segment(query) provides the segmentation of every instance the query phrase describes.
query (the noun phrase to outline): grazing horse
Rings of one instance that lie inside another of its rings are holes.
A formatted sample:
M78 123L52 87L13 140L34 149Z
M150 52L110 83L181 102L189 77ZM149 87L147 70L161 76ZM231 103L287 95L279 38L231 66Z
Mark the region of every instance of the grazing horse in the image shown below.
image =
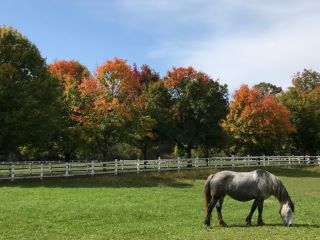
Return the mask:
M281 207L279 212L283 221L284 225L289 226L293 225L293 219L294 205L286 189L280 179L272 174L264 170L257 170L249 172L243 172L223 171L210 175L207 179L204 186L205 204L205 211L206 215L204 224L210 227L211 218L211 214L214 207L216 207L218 216L218 221L220 226L227 226L223 220L221 211L225 195L228 195L232 198L239 201L245 201L254 200L251 210L246 219L247 225L251 225L251 217L258 206L258 225L263 225L262 214L264 200L272 195L276 197L280 203Z

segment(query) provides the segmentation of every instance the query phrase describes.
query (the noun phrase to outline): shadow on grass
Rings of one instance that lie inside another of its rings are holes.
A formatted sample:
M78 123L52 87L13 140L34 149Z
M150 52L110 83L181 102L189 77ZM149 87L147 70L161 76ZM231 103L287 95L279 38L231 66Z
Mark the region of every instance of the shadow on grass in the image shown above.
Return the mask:
M243 168L245 167L230 169L232 168L221 169L217 169L217 171L228 170L232 170L238 172L245 172L252 171L258 169L264 169L268 171L277 176L292 177L305 177L320 178L320 167L316 166L278 166L280 167L274 166L267 167L261 166L251 166L253 167L249 167Z
M267 170L274 174L279 176L292 177L307 177L320 178L320 168L318 167L307 167L302 166L298 167L280 167L282 168L273 167L267 168Z
M294 224L290 227L287 227L282 224L278 223L280 224L264 224L263 226L253 225L249 226L244 224L242 225L238 224L228 225L228 228L233 228L231 227L240 228L253 228L270 227L276 227L293 228L313 228L317 229L320 228L320 225L318 224Z
M162 176L158 174L143 173L141 174L130 173L126 174L119 174L118 176L110 175L82 176L63 178L46 178L42 180L38 179L18 179L13 182L6 181L0 182L0 186L13 187L33 188L34 187L63 188L129 188L137 188L156 187L163 186L177 188L188 188L193 186L192 184L186 183L173 178L166 176L167 175Z
M307 177L320 178L320 167L283 167L285 166L277 167L274 166L270 167L262 167L230 168L194 169L159 173L155 172L147 172L138 174L136 173L122 173L116 176L111 174L90 176L86 175L87 176L62 177L38 179L18 179L13 182L8 181L10 180L0 181L0 186L14 186L30 188L35 187L69 188L94 188L98 187L105 188L120 188L124 187L131 188L137 188L150 187L165 186L177 188L188 188L194 185L182 180L201 180L204 182L209 175L224 170L231 170L239 172L242 171L251 171L257 169L264 169L278 176L293 177L301 177L305 178Z

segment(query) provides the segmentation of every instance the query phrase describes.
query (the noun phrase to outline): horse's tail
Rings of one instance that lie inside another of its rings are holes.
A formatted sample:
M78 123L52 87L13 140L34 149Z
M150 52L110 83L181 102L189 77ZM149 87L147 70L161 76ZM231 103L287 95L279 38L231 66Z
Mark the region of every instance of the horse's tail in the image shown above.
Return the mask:
M211 199L211 195L210 182L213 176L214 175L210 175L207 179L204 185L204 196L205 212L206 216L208 213L208 205Z

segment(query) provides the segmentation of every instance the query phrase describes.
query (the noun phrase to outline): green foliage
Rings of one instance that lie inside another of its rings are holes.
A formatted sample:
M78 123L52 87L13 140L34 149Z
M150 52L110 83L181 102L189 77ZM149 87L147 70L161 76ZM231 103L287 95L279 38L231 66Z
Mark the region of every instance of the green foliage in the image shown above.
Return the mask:
M168 73L165 79L165 83L170 92L173 103L172 110L172 114L174 122L174 139L178 147L184 149L188 157L191 157L191 150L200 147L207 149L216 146L220 144L223 133L221 126L221 122L227 113L227 108L228 104L227 99L227 87L219 84L218 82L211 79L204 73L195 71L192 67L187 68L177 68Z
M61 101L62 93L60 84L48 73L46 64L35 45L11 27L0 27L0 126L0 151L5 157L9 154L18 154L21 147L29 149L36 148L40 150L46 148L50 148L52 141L57 135L61 126L61 120L64 116L63 113L64 109Z
M278 87L270 83L262 82L261 83L254 85L254 88L258 89L262 94L263 95L280 95L278 94L282 93L282 88L280 87Z
M168 91L165 87L163 82L159 80L160 81L151 81L148 85L144 87L142 92L136 102L135 108L134 119L133 144L139 147L141 151L143 160L148 158L147 153L154 147L162 143L172 143L172 136L173 132L172 128L173 122L171 116L170 110L172 103ZM153 155L151 158L158 157Z
M304 73L297 73L292 80L294 86L290 88L279 98L290 110L292 114L291 120L295 128L295 131L292 136L293 144L293 149L296 153L314 155L319 154L320 138L320 74L311 70L304 70Z

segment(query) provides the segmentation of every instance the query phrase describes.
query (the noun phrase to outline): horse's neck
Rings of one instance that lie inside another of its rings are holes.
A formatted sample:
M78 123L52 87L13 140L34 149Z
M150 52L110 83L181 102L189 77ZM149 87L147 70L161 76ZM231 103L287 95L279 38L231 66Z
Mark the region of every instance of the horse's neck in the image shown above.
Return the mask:
M274 195L278 200L281 204L285 204L286 202L290 202L291 200L289 195L285 187L282 182L281 182L279 178L278 180L274 190Z

